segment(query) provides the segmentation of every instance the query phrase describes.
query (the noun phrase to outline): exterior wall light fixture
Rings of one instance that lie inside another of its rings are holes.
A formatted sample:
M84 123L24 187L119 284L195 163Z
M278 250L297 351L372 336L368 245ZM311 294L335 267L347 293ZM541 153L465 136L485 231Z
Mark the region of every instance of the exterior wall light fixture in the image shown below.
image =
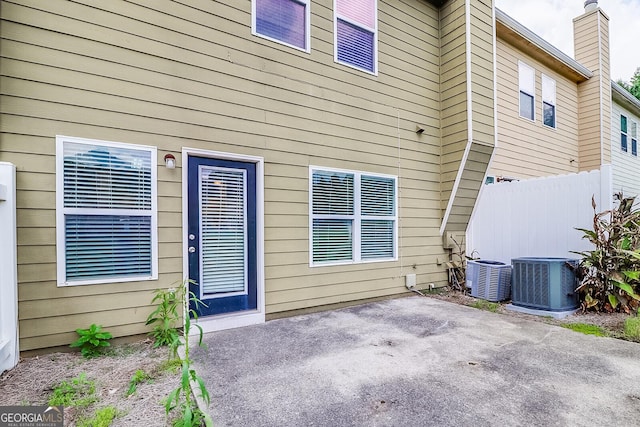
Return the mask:
M170 154L166 154L164 157L165 165L167 169L175 169L176 164L176 160L174 155Z

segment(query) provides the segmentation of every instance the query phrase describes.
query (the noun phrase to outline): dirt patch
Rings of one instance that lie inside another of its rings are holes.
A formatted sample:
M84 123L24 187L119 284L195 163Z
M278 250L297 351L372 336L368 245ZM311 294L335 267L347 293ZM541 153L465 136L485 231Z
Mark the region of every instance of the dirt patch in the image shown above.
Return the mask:
M496 310L497 313L544 323L558 325L573 323L580 323L591 324L601 327L610 337L624 339L624 321L630 316L624 313L609 313L611 314L590 312L583 313L579 311L574 314L561 319L556 319L549 317L533 315L507 310L505 306L511 301L498 303ZM425 294L430 297L462 305L473 306L482 300L460 292L444 290L439 291L441 292Z
M55 353L22 359L16 367L0 376L0 405L46 405L53 391L54 387L62 381L76 378L83 372L88 380L95 381L96 386L95 390L98 400L83 411L65 407L65 426L74 426L81 418L92 416L97 409L112 406L117 409L118 415L111 426L164 426L168 425L162 400L180 383L178 371L166 369L169 352L167 348L153 348L149 339L136 343L116 346L105 355L92 359L83 359L79 353ZM127 397L126 394L132 377L137 370L144 370L151 378L139 384L135 393Z

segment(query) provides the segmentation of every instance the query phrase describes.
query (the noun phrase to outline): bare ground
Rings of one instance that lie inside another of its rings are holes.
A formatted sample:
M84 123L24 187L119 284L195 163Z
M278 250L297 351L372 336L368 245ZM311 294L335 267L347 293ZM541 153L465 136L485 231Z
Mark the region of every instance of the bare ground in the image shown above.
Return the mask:
M171 371L164 370L162 364L169 359L169 350L165 348L153 348L149 339L136 343L116 346L104 356L91 359L83 359L79 353L55 353L23 359L13 370L6 372L0 376L0 405L46 405L54 387L64 380L70 380L85 372L86 379L95 381L98 401L83 410L70 407L65 408L65 426L75 426L80 419L92 416L96 410L108 406L114 406L119 414L111 426L167 426L168 422L162 401L179 383L179 375L175 370ZM152 378L140 384L134 394L128 397L126 395L132 375L139 369L144 370Z
M46 404L55 386L64 380L69 380L84 372L87 378L96 381L96 393L99 397L98 401L85 409L65 408L65 426L75 426L80 419L93 415L96 410L110 405L116 407L119 414L111 426L169 426L171 419L167 419L162 401L179 384L179 372L163 370L162 365L169 357L169 350L165 348L154 349L150 340L144 340L137 343L115 346L107 355L93 359L83 359L79 353L54 353L42 356L22 359L15 369L0 375L0 405L42 405ZM579 313L560 320L509 311L501 303L497 309L498 313L545 323L560 325L564 323L585 323L598 325L607 331L612 337L622 337L623 324L628 315L620 313L607 314L589 313ZM478 299L458 292L446 291L427 295L431 297L454 303L472 306ZM136 393L128 397L126 395L131 377L140 368L153 378L139 385Z

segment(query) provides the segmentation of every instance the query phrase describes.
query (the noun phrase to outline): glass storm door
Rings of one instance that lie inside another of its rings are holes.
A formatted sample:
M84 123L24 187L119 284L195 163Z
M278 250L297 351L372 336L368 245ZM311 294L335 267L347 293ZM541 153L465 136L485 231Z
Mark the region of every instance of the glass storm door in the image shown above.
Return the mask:
M206 306L195 307L192 302L191 308L195 309L199 316L205 316L257 309L256 228L256 165L252 163L189 156L188 161L188 248L190 289Z

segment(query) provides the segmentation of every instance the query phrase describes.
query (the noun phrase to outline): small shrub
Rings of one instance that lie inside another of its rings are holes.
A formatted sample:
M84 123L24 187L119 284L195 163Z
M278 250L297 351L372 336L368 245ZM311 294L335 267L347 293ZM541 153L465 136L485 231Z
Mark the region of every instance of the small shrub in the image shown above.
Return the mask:
M92 418L85 419L81 419L77 424L78 427L109 427L113 421L118 415L118 412L115 407L111 406L107 406L96 411Z
M632 340L636 341L640 341L640 317L630 317L625 319L624 328L624 334L626 338Z
M129 396L135 393L138 385L152 378L143 370L138 369L133 375L129 383L129 388L125 396Z
M95 382L87 379L85 373L80 373L79 376L68 381L63 381L54 388L52 395L49 399L48 404L51 406L57 406L61 405L79 407L86 407L98 400L95 394Z
M587 335L592 335L602 337L607 335L603 329L596 325L591 324L579 323L570 323L566 324L562 324L561 326L568 329Z
M109 341L112 337L111 333L102 330L102 326L93 324L87 329L77 329L76 331L80 337L77 340L70 344L70 347L79 347L83 357L90 358L99 356L104 348L110 346L110 342Z

